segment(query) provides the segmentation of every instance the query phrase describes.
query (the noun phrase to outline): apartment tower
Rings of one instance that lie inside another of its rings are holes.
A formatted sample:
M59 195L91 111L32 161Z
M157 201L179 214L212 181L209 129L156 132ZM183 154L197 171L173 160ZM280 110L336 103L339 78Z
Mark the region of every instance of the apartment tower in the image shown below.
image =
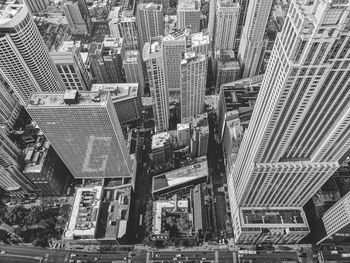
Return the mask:
M216 15L214 29L214 51L223 50L233 50L235 45L235 39L237 28L239 16L240 8L239 3L237 3L233 0L218 0L216 4Z
M64 90L64 86L57 70L51 59L47 48L26 6L23 1L11 0L7 0L0 3L0 73L19 99L20 103L24 105L28 100L32 92L48 92Z
M180 101L181 109L181 123L188 123L192 121L193 116L198 116L196 115L201 114L204 108L204 100L206 87L207 71L207 57L203 54L198 53L194 52L185 52L182 59L181 64L180 84L181 92Z
M287 15L283 29L277 36L248 129L244 135L233 173L228 176L231 209L236 234L241 235L243 222L242 209L247 208L254 209L288 208L294 210L303 206L339 167L338 160L350 149L350 92L349 88L350 76L350 31L349 22L350 5L349 1L321 0L317 1L303 0L292 0Z
M155 120L156 126L157 131L166 131L169 127L169 97L165 77L165 69L163 53L162 41L162 37L154 37L151 41L146 43L143 49L143 59L146 63L147 72L150 90L153 101L153 112Z
M201 5L200 1L196 0L179 0L178 6L177 9L177 28L180 29L190 26L191 28L192 33L196 33L200 32L200 25L201 11L200 9Z
M133 173L132 168L132 161L128 152L120 124L109 92L94 92L71 90L65 92L49 93L33 93L30 100L26 106L27 111L38 125L57 153L75 178L121 178L125 181L130 181Z
M164 34L163 8L162 4L156 4L152 2L151 3L145 4L145 3L137 5L136 18L136 23L139 36L139 40L141 49L142 49L145 43L150 41L152 37L165 35Z
M20 107L21 109L19 102L17 98L13 93L9 86L0 76L0 126L4 125L6 129L11 129L13 126L20 112Z
M141 96L144 96L144 89L145 81L143 67L142 65L143 61L142 61L140 52L137 50L129 50L124 53L123 66L125 77L127 83L139 83L139 88L141 92Z
M238 56L242 66L243 74L242 78L252 77L259 74L260 67L265 43L264 39L265 31L269 16L273 0L250 0L248 5L247 16L244 27L242 33L239 48L239 54Z

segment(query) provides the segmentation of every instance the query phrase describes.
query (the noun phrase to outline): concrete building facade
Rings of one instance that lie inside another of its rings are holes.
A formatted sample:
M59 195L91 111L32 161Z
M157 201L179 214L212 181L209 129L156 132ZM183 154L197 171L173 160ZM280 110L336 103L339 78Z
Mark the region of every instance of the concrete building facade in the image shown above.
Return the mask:
M92 28L92 24L88 8L86 4L85 0L69 0L65 2L63 6L63 10L68 22L68 24L73 34L86 34L90 33Z
M132 163L114 106L109 92L79 92L75 90L67 90L66 92L48 93L34 93L26 107L28 112L37 124L67 167L75 178L122 178L129 181L133 175Z
M145 80L143 65L142 66L143 61L142 60L140 51L136 50L129 50L124 52L123 66L125 77L127 83L138 83L141 94L141 96L144 96Z
M282 207L292 209L302 207L340 166L338 162L350 147L350 132L347 128L350 124L350 99L348 85L350 78L349 64L350 40L348 22L350 2L325 0L317 1L302 1L292 0L282 32L277 37L262 84L249 127L245 133L233 172L228 177L228 183L233 221L237 221L239 208L251 208L256 207L265 208Z
M177 27L178 29L182 29L187 27L190 26L192 33L196 33L200 32L200 29L201 5L200 1L196 0L181 0L178 2L177 11Z
M0 9L0 74L14 91L20 102L23 106L27 102L32 92L50 92L64 90L65 88L57 70L51 59L47 48L25 4L20 2L7 0L2 2Z
M263 51L265 43L264 39L265 31L273 1L274 0L250 0L247 13L247 18L242 32L240 44L238 57L241 63L243 71L242 76L243 78L252 77L259 74L259 71L262 60Z
M85 90L85 91L90 90L91 84L91 80L81 56L80 51L81 45L80 41L75 42L73 41L64 41L61 47L56 51L50 52L50 55L65 85L66 89L70 89Z
M192 121L192 117L202 113L204 109L204 100L206 88L207 70L208 63L207 62L207 57L203 54L196 54L196 52L187 52L183 54L183 58L181 62L180 85L180 95L180 103L181 107L180 111L181 117L181 123L188 123Z

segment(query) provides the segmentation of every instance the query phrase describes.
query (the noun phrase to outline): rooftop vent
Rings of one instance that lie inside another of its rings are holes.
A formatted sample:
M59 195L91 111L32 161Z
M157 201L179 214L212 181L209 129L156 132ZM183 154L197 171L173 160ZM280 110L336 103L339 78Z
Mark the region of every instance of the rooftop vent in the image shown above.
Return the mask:
M78 100L79 94L77 90L66 90L66 91L64 95L64 102L67 104L77 104L78 102Z

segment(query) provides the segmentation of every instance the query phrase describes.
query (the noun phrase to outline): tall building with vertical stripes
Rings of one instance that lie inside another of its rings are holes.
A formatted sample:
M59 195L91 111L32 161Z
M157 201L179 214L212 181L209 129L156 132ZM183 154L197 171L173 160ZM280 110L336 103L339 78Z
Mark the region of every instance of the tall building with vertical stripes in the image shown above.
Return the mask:
M278 33L249 126L244 136L233 171L228 177L228 181L232 213L235 231L243 238L241 217L242 209L298 208L303 206L339 167L338 161L350 148L350 72L350 28L349 23L350 5L349 1L322 0L317 1L301 0L292 0L288 12L282 32Z
M131 160L117 115L109 92L100 91L92 92L72 90L67 90L66 92L48 93L33 93L29 101L26 106L26 109L33 119L38 125L57 153L75 178L118 178L124 182L131 182L133 174L132 160Z
M143 62L141 56L140 51L136 50L129 50L124 52L123 66L125 77L127 83L138 83L139 85L140 92L141 96L144 96L145 79L143 66L142 64Z
M252 77L259 74L258 70L259 71L262 59L263 49L265 44L264 39L265 31L273 1L274 0L250 0L248 7L245 24L242 31L240 43L239 48L239 57L243 71L243 78Z
M146 64L148 79L150 88L151 96L153 100L153 112L157 131L166 131L169 127L169 96L166 83L165 74L165 65L163 56L162 37L156 37L151 40L151 42L147 42L144 47L142 56Z
M69 0L64 3L63 7L64 13L67 19L70 28L73 34L87 34L91 31L92 27L92 24L88 8L87 7L85 0Z
M8 0L0 2L0 73L15 93L19 100L23 106L27 102L32 92L39 92L43 91L48 92L64 90L64 85L55 66L52 61L47 48L26 6L23 1L13 0Z
M180 105L181 123L191 123L193 116L197 116L197 115L202 113L204 109L204 100L206 88L207 70L207 58L205 54L198 53L194 52L186 52L183 54L183 58L181 62L180 83Z
M191 27L192 33L196 33L200 32L200 22L201 12L200 8L201 6L201 2L197 0L179 0L177 10L177 29L182 29L189 26Z
M147 4L143 3L137 5L136 16L136 23L139 36L139 43L142 50L145 43L150 41L152 37L160 36L164 35L163 7L162 5L151 2Z
M233 0L218 0L216 3L216 13L214 29L214 51L221 50L233 50L235 44L235 40L239 17L240 8L239 3L237 3Z

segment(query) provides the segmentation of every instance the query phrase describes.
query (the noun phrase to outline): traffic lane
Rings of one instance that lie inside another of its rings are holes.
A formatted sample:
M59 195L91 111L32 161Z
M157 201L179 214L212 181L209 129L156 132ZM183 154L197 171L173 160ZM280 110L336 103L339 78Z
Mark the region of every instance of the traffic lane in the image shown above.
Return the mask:
M152 256L153 260L174 260L172 259L176 258L179 260L186 260L186 256L189 260L202 260L200 259L205 258L208 260L215 260L215 252L211 252L191 251L179 251L175 252L169 251L165 252L161 251L157 251L159 252L153 252Z
M37 259L31 258L33 259L27 258L18 257L15 255L0 255L0 262L3 263L19 263L17 262L26 263L37 263L40 261Z
M218 254L219 258L218 256L218 262L223 263L229 263L236 262L235 260L234 262L234 257L236 260L237 256L235 252L227 251L219 251Z
M114 260L124 260L128 258L129 252L125 251L119 251L116 253L111 254L91 253L72 253L71 259L78 260L84 260L95 261Z

